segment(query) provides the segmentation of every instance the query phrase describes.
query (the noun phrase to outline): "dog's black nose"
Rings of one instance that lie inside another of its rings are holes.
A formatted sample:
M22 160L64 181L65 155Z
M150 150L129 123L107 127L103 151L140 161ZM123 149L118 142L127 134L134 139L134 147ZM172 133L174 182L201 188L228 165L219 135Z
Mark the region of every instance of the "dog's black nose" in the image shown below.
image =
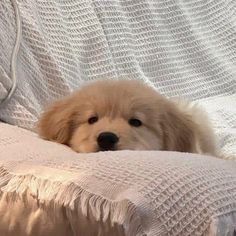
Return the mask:
M115 134L111 132L104 132L102 133L98 136L97 141L99 147L101 151L114 150L115 145L118 141L119 139L116 134Z

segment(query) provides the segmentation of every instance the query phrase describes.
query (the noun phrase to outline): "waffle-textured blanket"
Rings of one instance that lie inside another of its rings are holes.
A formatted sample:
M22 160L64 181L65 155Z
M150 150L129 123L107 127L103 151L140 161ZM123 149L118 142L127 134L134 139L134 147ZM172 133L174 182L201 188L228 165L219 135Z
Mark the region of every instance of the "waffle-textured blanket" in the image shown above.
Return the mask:
M44 106L53 100L66 94L79 87L82 82L100 78L116 78L120 76L126 76L142 80L168 96L183 96L200 102L205 106L214 122L216 131L220 139L220 144L226 154L236 154L236 18L236 0L160 0L156 1L148 0L28 0L21 1L11 0L0 0L0 100L4 99L12 86L12 55L18 30L19 20L22 24L22 33L20 41L20 47L16 63L17 86L12 98L7 100L1 108L0 119L26 128L31 129Z
M16 236L112 236L195 236L199 235L218 236L234 236L236 231L236 162L198 155L173 152L145 151L128 151L106 152L87 154L77 154L67 147L40 139L33 133L16 127L0 123L0 235Z

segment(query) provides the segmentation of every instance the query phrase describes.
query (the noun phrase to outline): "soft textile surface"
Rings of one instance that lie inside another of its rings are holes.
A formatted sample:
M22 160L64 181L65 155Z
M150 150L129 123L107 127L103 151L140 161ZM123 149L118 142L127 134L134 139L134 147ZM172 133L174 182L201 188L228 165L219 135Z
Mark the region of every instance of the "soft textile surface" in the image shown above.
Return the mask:
M110 1L104 0L19 0L18 5L22 21L23 33L17 65L18 84L17 90L10 102L1 109L0 118L7 122L31 129L45 105L79 87L82 82L104 77L115 78L122 76L127 76L140 79L153 86L168 96L184 96L201 102L209 111L212 118L224 152L229 155L236 154L236 109L234 105L236 101L236 13L236 0L193 0L169 1L135 0L131 1L115 0ZM10 58L13 48L16 35L15 13L10 0L0 0L0 99L2 99L11 85L11 81L4 74L10 75Z
M136 151L103 152L91 154L77 154L65 146L39 139L35 134L16 127L0 123L0 235L19 236L53 236L98 235L107 236L116 235L139 236L162 236L166 235L177 236L197 235L226 236L233 236L236 229L236 162L223 160L212 157L172 152Z

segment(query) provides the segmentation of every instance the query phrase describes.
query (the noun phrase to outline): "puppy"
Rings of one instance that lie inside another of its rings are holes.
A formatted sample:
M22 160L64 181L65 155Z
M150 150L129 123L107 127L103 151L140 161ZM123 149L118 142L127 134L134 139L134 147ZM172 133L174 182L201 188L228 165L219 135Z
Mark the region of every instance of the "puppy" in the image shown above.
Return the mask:
M73 94L61 100L56 102L43 113L38 124L38 128L40 136L48 140L55 141L59 143L68 145L77 152L94 152L112 150L162 150L197 153L206 153L212 155L216 155L216 148L214 135L205 113L197 107L185 101L168 99L161 95L155 90L136 80L103 80L91 83Z

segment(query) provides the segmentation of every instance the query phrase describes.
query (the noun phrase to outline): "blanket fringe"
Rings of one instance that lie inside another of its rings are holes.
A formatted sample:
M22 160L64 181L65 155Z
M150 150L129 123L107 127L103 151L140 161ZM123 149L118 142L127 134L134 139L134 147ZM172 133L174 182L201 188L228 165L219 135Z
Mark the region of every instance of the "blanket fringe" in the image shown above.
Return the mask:
M46 179L41 179L31 175L10 175L4 168L0 168L0 188L2 193L11 193L11 197L15 198L16 197L26 201L28 195L33 196L38 203L38 207L46 211L50 210L53 214L55 207L60 207L65 208L67 220L71 223L72 230L76 236L79 231L71 222L79 222L79 217L76 219L73 217L81 215L91 222L96 222L99 227L102 227L97 231L101 231L96 235L104 235L101 230L108 225L110 230L116 229L120 232L113 235L144 236L146 235L143 230L140 218L137 213L135 205L127 199L124 199L120 201L111 200L87 191L74 183L62 183L58 181L53 181Z

